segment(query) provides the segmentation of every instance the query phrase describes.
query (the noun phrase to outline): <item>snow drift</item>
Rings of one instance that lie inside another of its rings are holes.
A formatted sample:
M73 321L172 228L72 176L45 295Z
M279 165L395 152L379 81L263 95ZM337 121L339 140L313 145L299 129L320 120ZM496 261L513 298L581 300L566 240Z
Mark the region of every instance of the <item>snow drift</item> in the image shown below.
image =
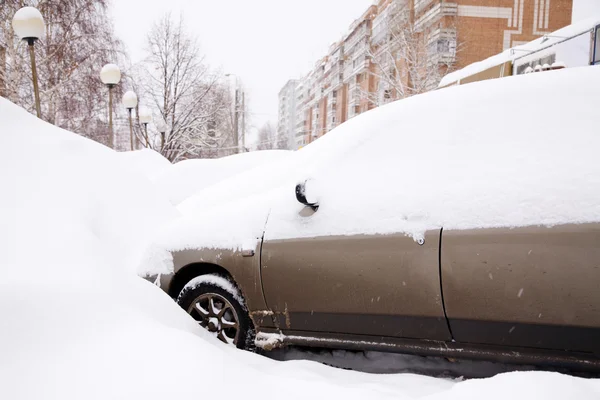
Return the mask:
M118 153L119 157L123 159L130 164L133 169L139 173L147 177L151 181L153 181L165 173L173 167L170 161L154 150L150 149L141 149L143 150L130 151Z
M237 174L252 170L256 167L278 161L292 156L294 152L285 150L265 150L238 154L218 159L194 159L178 162L158 176L155 181L157 186L168 195L173 205L178 205L186 199L199 191ZM260 174L255 176L260 180Z

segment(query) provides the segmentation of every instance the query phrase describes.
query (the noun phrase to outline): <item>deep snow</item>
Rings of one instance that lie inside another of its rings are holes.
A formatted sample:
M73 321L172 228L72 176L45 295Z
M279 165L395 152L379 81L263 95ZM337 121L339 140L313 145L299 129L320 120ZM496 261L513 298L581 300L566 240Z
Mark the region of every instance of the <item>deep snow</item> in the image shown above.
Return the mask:
M174 165L159 153L151 149L141 149L143 150L130 151L118 153L119 157L123 159L130 164L131 167L137 172L147 177L151 181L155 181L160 176L168 172ZM163 196L168 194L165 193Z
M256 167L285 159L293 155L293 151L281 150L266 150L238 154L216 159L194 159L181 161L173 165L155 177L155 182L158 187L167 194L173 205L177 205L196 193L219 182L237 174L252 170Z
M146 177L110 149L42 122L0 97L0 184L3 194L0 198L0 309L2 325L0 332L0 391L5 399L124 399L215 398L224 396L233 398L346 399L498 399L563 398L594 399L600 397L600 381L579 379L552 373L518 373L501 375L491 379L462 382L408 374L374 375L336 369L306 361L278 362L225 346L200 329L175 303L156 287L134 275L133 270L139 261L149 237L178 215L167 199L158 193ZM334 134L329 142L331 147L338 141L340 134ZM350 134L349 145L360 144Z

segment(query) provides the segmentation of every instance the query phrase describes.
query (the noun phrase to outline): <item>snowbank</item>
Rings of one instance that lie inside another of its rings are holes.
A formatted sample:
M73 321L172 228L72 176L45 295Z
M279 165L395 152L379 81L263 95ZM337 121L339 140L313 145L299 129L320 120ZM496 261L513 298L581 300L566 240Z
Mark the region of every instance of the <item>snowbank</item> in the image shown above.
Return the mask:
M159 153L150 149L141 149L143 150L130 151L118 153L119 156L128 162L137 173L142 174L152 181L163 174L174 166L168 160Z
M197 192L236 174L251 170L256 167L290 157L294 152L283 150L265 150L238 154L218 159L200 159L186 160L175 164L155 179L157 186L170 197L172 204L177 205Z

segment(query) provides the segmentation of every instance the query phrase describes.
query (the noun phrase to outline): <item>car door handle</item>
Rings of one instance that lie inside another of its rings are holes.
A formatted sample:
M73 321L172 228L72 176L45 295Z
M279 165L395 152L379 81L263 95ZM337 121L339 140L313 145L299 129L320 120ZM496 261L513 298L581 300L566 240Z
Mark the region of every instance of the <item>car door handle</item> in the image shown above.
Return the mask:
M247 250L242 250L242 252L241 252L243 257L253 257L255 255L255 251L252 249L245 249Z

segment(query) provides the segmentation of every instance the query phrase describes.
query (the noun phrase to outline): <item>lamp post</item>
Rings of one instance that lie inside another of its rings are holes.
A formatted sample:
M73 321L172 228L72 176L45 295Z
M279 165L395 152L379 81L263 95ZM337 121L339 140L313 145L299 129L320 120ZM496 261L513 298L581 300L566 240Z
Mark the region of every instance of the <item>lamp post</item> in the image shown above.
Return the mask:
M152 122L152 115L149 109L145 107L141 107L139 110L139 118L140 122L144 127L145 136L146 144L146 148L149 148L149 139L148 134L147 125Z
M37 72L34 47L35 42L43 35L45 28L44 20L39 10L33 7L23 7L16 12L12 21L12 25L15 32L20 38L28 43L31 63L36 110L38 118L41 118L41 108L39 92Z
M164 150L165 142L165 138L166 132L168 128L166 123L162 118L156 123L157 129L161 135L161 154Z
M102 69L100 73L100 77L103 83L108 87L109 93L109 144L111 148L114 148L114 138L112 116L112 89L120 82L121 78L121 74L120 70L118 66L114 64L106 64Z
M129 91L124 94L122 101L125 107L128 111L129 118L130 136L130 141L131 151L135 150L134 149L133 122L132 121L132 110L136 107L138 103L138 98L134 91Z
M244 93L242 90L240 96L240 91L238 83L238 79L237 75L233 74L226 74L225 77L235 77L235 92L234 115L234 146L239 154L240 150L239 148L240 136L239 131L240 109L239 105L240 101L241 96L242 108L241 112L244 113L245 101L244 97ZM245 116L246 115L242 114L242 133L241 138L242 146L245 150L245 131L244 133Z

